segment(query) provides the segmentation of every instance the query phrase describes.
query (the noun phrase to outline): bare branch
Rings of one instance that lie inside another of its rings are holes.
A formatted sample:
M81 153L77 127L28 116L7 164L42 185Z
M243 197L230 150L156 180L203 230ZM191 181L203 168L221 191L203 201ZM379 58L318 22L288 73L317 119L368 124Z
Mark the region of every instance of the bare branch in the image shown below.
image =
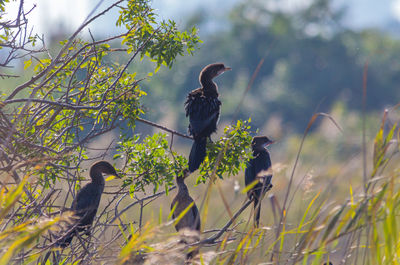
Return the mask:
M184 138L193 140L193 137L190 136L185 134L180 133L174 130L168 128L164 126L158 124L141 118L137 118L137 121L144 123L149 125L160 129L171 133L172 135L176 135L180 136Z
M223 235L232 224L237 218L253 201L253 199L251 200L247 200L243 205L233 216L225 225L219 232L212 236L208 238L194 244L194 245L209 244L215 243L215 239L216 240Z

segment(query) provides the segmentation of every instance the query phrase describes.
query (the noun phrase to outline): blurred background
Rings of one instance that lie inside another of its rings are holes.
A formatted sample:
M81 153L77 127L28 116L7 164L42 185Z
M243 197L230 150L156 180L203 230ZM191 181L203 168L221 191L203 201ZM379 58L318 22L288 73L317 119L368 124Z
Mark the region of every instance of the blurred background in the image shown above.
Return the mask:
M257 65L264 60L237 118L251 118L255 127L280 139L290 132L302 132L313 113L321 111L327 112L336 111L349 118L348 113L358 114L361 110L364 66L368 62L367 111L372 115L396 104L400 98L399 82L400 78L400 63L398 56L400 45L400 0L356 0L352 1L336 0L267 0L230 0L219 3L215 1L153 0L152 4L161 19L175 19L179 28L184 29L196 26L203 42L194 56L180 57L171 69L164 67L154 76L141 84L150 92L144 103L147 108L147 118L159 122L185 132L187 124L184 117L183 105L187 92L198 87L198 73L207 64L220 61L234 69L217 80L223 101L221 123L229 122ZM78 1L60 1L43 0L38 2L30 17L34 32L45 36L48 48L56 44L75 30L99 2L94 0ZM105 37L116 31L115 22L117 14L105 16L90 30L96 40ZM131 71L147 72L146 62L138 62ZM100 1L99 11L108 5L110 1ZM123 58L112 58L109 60L123 60Z
M209 0L195 1L173 0L153 0L152 4L160 20L173 19L181 30L196 26L203 42L193 56L179 57L171 69L163 67L155 75L141 83L148 95L143 103L147 111L145 118L185 133L188 123L184 115L184 102L188 92L198 87L198 74L206 64L221 61L233 69L217 79L221 99L223 103L220 128L231 122L233 118L252 119L253 130L259 129L259 134L266 134L279 141L272 149L276 158L281 155L289 160L288 154L295 153L298 141L314 112L329 112L343 129L342 133L327 120L319 120L312 127L313 132L317 132L310 141L316 144L311 155L317 155L317 162L321 157L317 146L332 145L322 153L326 157L331 151L334 158L346 160L360 150L361 136L361 120L363 85L363 69L368 63L366 101L367 137L372 138L379 127L379 120L385 108L390 108L400 102L400 0L356 0L352 1L336 0L229 0L221 2ZM111 1L43 0L38 2L30 17L34 32L45 36L47 46L51 48L74 31L98 4L97 12L109 5ZM96 40L109 36L118 29L115 25L116 13L102 17L90 31ZM262 65L236 116L232 117L257 66L262 61ZM130 70L145 73L154 70L152 65L144 60L133 65ZM190 142L178 138L175 143L183 146L182 152L187 152ZM153 127L138 124L136 130L151 134ZM21 80L3 80L6 89L15 87L13 83ZM124 62L124 58L116 57L109 60ZM392 123L396 122L396 116L390 111ZM14 7L9 9L10 15L18 9ZM22 61L19 67L24 78ZM89 31L85 30L87 35L82 37L89 38Z

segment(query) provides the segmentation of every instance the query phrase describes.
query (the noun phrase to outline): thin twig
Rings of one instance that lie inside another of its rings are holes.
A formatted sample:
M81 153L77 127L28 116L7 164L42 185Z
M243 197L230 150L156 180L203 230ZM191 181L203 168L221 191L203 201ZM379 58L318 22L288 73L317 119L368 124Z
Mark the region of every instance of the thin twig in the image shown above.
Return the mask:
M122 210L118 212L116 208L116 213L114 217L110 222L111 223L112 223L117 219L125 212L135 205L147 200L160 196L166 193L167 192L163 191L143 198L132 203L127 206ZM177 187L175 186L169 188L169 191L171 191Z
M224 233L225 233L230 226L243 211L253 202L253 198L252 200L247 200L243 205L233 216L225 225L219 232L212 236L197 243L198 244L207 244L214 243L214 241L220 237Z
M185 134L180 133L174 130L170 129L166 127L150 121L143 119L138 117L137 120L138 121L149 125L160 129L171 133L182 137L185 138L193 140L193 137L190 136Z

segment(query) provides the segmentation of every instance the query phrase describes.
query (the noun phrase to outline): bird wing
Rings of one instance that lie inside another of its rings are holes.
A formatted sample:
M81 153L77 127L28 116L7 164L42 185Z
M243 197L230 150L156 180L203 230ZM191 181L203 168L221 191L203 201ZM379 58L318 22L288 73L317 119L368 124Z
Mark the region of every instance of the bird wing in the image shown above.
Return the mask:
M245 185L247 186L251 184L256 178L256 175L254 169L254 159L251 159L247 164L247 166L245 170Z
M254 160L254 169L255 177L259 178L263 182L259 187L261 193L261 188L265 192L269 190L272 186L271 182L272 176L271 165L271 161L270 156L268 151L266 151L259 154L258 155Z
M178 231L184 228L188 228L193 229L200 230L200 218L198 210L198 209L195 203L193 205L185 215L181 217L179 221L175 226L176 230ZM177 195L173 200L171 204L171 209L173 208L175 204L177 204L175 210L172 215L172 218L176 218L185 210L186 210L193 201L193 199L189 196L181 196Z
M257 199L259 197L262 186L258 181L256 185L252 183L257 180L258 180L257 177L255 169L256 159L251 159L248 163L247 167L245 170L245 185L247 186L252 184L252 188L248 190L247 189L247 194L250 200L254 195L256 198Z
M193 135L200 134L204 130L210 125L218 120L218 117L219 113L212 113L209 117L205 119L200 119L207 116L200 114L201 115L196 115L196 117L191 116L189 119L190 124L191 132Z
M87 225L91 224L97 211L98 206L99 204L102 191L98 186L92 183L89 183L81 189L79 191L73 202L72 208L77 216L81 217L79 223L82 225Z
M264 152L259 153L257 157L253 159L254 161L254 165L255 175L258 177L267 176L271 175L271 171L270 173L271 167L271 161L269 153L266 151Z
M216 124L219 118L220 108L221 103L218 98L214 97L206 97L199 93L190 93L185 104L186 116L189 116L189 120L190 124L189 129L190 133L195 136L202 134L207 129L211 130L210 134L216 130ZM209 128L211 125L211 129Z
M194 228L198 231L200 231L201 224L199 212L197 207L195 203L192 208L191 208L194 219L194 223L195 227Z

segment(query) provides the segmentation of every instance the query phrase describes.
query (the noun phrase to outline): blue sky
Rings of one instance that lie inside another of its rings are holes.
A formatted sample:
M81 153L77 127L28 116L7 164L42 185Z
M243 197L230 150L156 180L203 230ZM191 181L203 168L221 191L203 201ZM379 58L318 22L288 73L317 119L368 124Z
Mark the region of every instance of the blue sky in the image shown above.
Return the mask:
M35 26L35 31L41 34L50 30L59 28L61 26L72 31L78 27L98 1L94 0L26 0L27 9L33 6L34 2L38 5L30 17L30 23ZM346 20L349 25L355 28L370 27L384 27L391 21L400 21L400 0L335 0L337 5L348 4L349 6L348 15ZM197 9L202 9L217 17L223 18L225 11L230 10L231 7L241 0L226 0L222 1L208 0L153 0L153 7L157 9L157 13L164 19L172 18L179 23L183 23L186 18ZM118 14L111 14L110 16L102 18L101 22L96 25L92 30L99 33L104 33L108 30L114 29L114 25L110 23L112 15L116 16ZM278 5L287 6L292 6L301 5L310 1L308 0L275 0ZM17 11L17 3L11 1L11 13ZM104 0L99 10L114 1L111 0Z

